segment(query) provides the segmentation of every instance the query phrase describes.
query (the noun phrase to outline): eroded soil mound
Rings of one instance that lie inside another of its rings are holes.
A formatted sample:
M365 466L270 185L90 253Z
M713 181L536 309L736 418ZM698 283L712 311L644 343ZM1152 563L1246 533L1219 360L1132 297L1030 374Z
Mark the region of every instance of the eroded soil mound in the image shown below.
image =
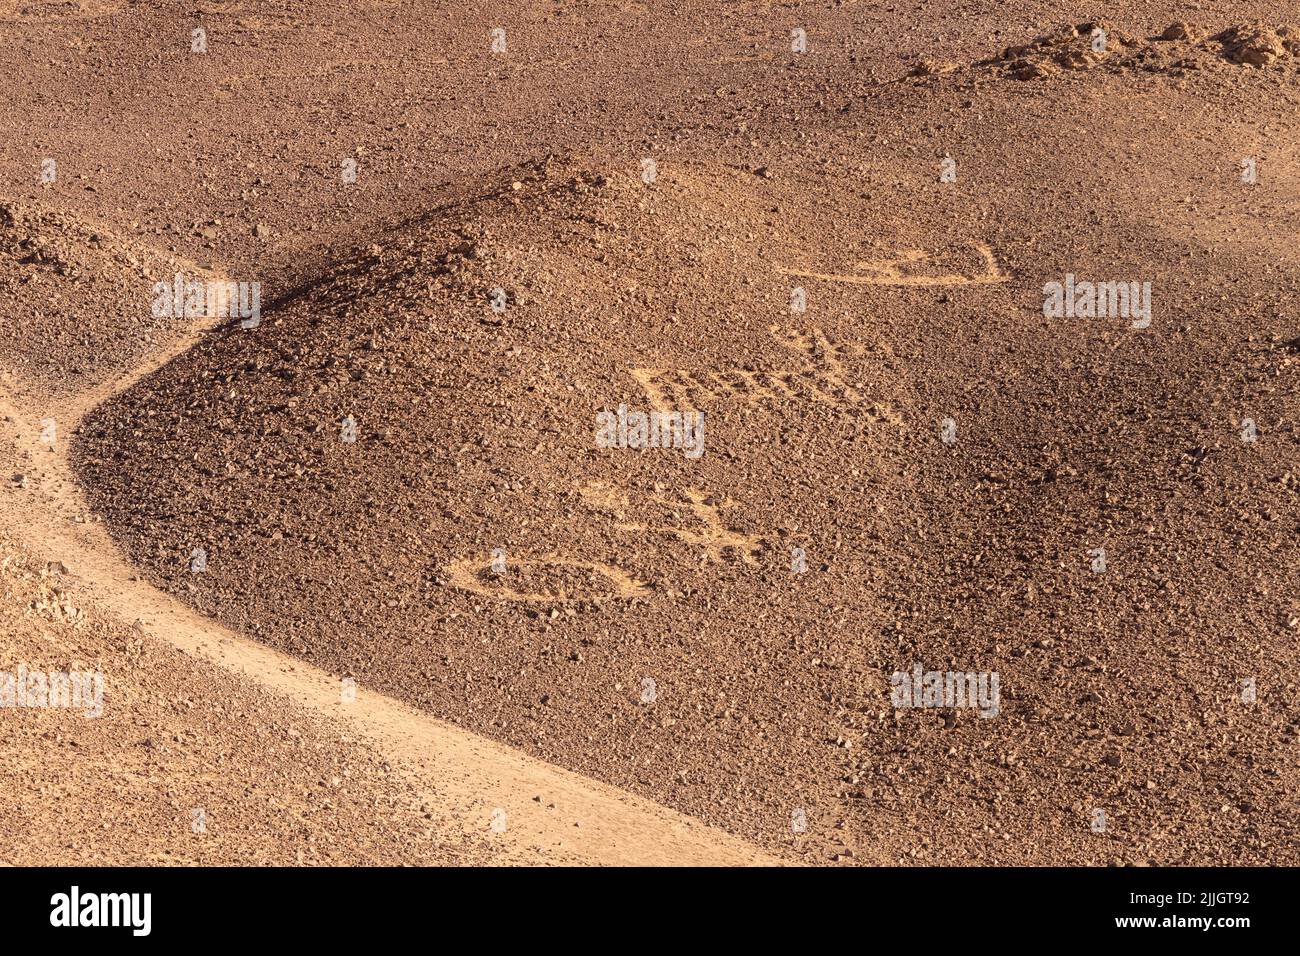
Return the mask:
M1277 857L1287 823L1259 814L1285 784L1284 743L1298 716L1276 695L1266 709L1239 710L1242 674L1274 688L1284 672L1292 591L1227 600L1229 583L1260 578L1292 544L1257 514L1292 507L1275 476L1292 438L1280 436L1253 457L1218 402L1262 355L1241 347L1252 330L1283 328L1243 298L1223 304L1208 285L1184 290L1201 323L1142 336L1125 321L1048 322L1041 309L1043 280L1120 261L1167 291L1211 253L1180 232L1172 243L1131 244L1127 224L1159 196L1160 183L1134 178L1118 207L1083 226L1064 202L1049 221L1024 219L1057 154L1026 120L1013 139L984 143L1013 157L999 175L997 221L935 191L908 210L812 173L679 163L631 172L551 159L508 170L365 246L269 307L259 329L225 328L91 417L79 438L79 472L117 538L158 584L247 633L474 729L671 804L718 825L808 858L920 860L1202 861ZM915 664L999 674L1004 694L997 717L891 707L890 676ZM627 409L705 412L704 452L600 447L596 414ZM1289 414L1294 394L1251 392L1261 422ZM1090 841L1093 809L1106 806L1112 835ZM1023 106L993 102L1003 132ZM1110 576L1090 569L1098 547L1110 553ZM1091 160L1070 171L1088 196ZM1232 645L1176 636L1241 634ZM1249 751L1258 771L1243 775L1234 754ZM791 831L793 811L806 811L807 831ZM921 171L894 167L912 190Z

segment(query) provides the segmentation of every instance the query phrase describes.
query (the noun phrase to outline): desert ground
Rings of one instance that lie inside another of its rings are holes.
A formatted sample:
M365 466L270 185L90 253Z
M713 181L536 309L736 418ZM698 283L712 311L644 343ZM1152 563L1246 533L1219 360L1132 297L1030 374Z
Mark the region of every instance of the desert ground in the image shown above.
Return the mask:
M0 846L0 864L203 865L1296 865L1300 860L1300 537L1300 8L1266 3L898 3L410 2L17 2L0 11ZM21 674L99 674L104 693L93 709L36 699ZM674 447L630 447L628 411L704 422ZM930 673L967 675L993 698L927 697Z

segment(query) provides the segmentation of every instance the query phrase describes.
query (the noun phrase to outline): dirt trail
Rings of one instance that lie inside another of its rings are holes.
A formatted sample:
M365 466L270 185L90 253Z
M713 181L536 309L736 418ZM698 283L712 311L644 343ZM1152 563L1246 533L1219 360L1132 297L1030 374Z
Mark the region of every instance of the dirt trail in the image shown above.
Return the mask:
M501 864L760 865L780 862L745 842L644 799L537 760L433 718L405 704L358 688L355 702L343 704L339 679L215 624L140 579L89 512L67 462L65 441L88 411L189 348L208 331L202 325L179 337L126 375L39 410L24 404L14 383L0 374L0 429L18 453L15 468L27 477L22 496L0 499L0 520L10 532L41 554L62 561L68 571L69 588L99 608L172 644L188 654L207 659L285 696L297 704L343 721L372 741L432 801L437 801L469 836L489 834L499 849L495 861ZM42 442L41 419L55 418L59 435L53 447Z

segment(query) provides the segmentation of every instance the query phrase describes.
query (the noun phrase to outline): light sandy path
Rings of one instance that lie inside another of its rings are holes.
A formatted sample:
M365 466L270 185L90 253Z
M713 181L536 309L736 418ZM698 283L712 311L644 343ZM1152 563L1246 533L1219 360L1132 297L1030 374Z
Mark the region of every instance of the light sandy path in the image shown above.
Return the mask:
M762 865L780 862L750 844L648 800L548 764L434 718L399 701L358 688L355 703L343 704L339 678L220 626L139 578L90 511L68 465L67 439L88 411L189 348L206 333L198 326L122 377L45 408L34 408L12 381L0 376L0 434L18 450L16 469L28 477L21 493L0 496L0 522L38 555L62 561L68 572L67 589L85 602L176 646L186 653L215 663L284 696L297 705L339 719L343 730L363 735L415 783L426 803L470 834L487 838L497 847L495 862L503 864ZM54 448L42 443L40 421L51 416L57 421L58 439ZM490 824L497 809L505 810L505 832L493 832Z

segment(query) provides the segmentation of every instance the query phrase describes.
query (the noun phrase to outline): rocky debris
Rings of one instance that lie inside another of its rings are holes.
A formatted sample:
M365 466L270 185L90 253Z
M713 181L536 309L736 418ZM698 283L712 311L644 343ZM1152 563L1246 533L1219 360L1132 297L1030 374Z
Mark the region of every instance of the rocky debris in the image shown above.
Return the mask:
M908 73L913 76L934 76L953 72L958 69L958 65L949 61L936 60L929 58L921 58Z
M994 59L982 61L977 65L1003 67L1011 78L1023 80L1043 78L1064 71L1086 70L1100 64L1124 49L1133 46L1136 42L1134 38L1101 22L1090 22L1076 25L1066 25L1051 33L1039 36L1031 42L1007 47Z
M1270 66L1284 57L1300 55L1300 29L1290 26L1272 28L1257 24L1234 26L1210 38L1222 45L1222 55L1232 63L1261 67Z
M1100 67L1115 71L1135 69L1147 72L1178 72L1188 69L1206 69L1217 63L1264 67L1300 53L1300 30L1291 26L1270 27L1258 24L1236 25L1202 41L1193 25L1176 21L1155 37L1144 41L1101 21L1064 27L1026 43L1005 47L997 57L980 61L975 65L1002 70L1010 79L1025 80L1044 79L1065 72L1087 71ZM1105 41L1093 41L1099 30Z
M0 322L0 367L16 370L21 385L44 388L85 387L85 369L94 369L96 379L131 368L154 345L154 335L177 325L178 317L154 314L151 304L153 283L182 269L172 257L66 213L42 210L11 202L0 203L0 294L15 296L24 304L15 321Z
M1194 28L1186 22L1179 21L1168 25L1158 38L1163 41L1188 41L1197 39L1197 34Z

